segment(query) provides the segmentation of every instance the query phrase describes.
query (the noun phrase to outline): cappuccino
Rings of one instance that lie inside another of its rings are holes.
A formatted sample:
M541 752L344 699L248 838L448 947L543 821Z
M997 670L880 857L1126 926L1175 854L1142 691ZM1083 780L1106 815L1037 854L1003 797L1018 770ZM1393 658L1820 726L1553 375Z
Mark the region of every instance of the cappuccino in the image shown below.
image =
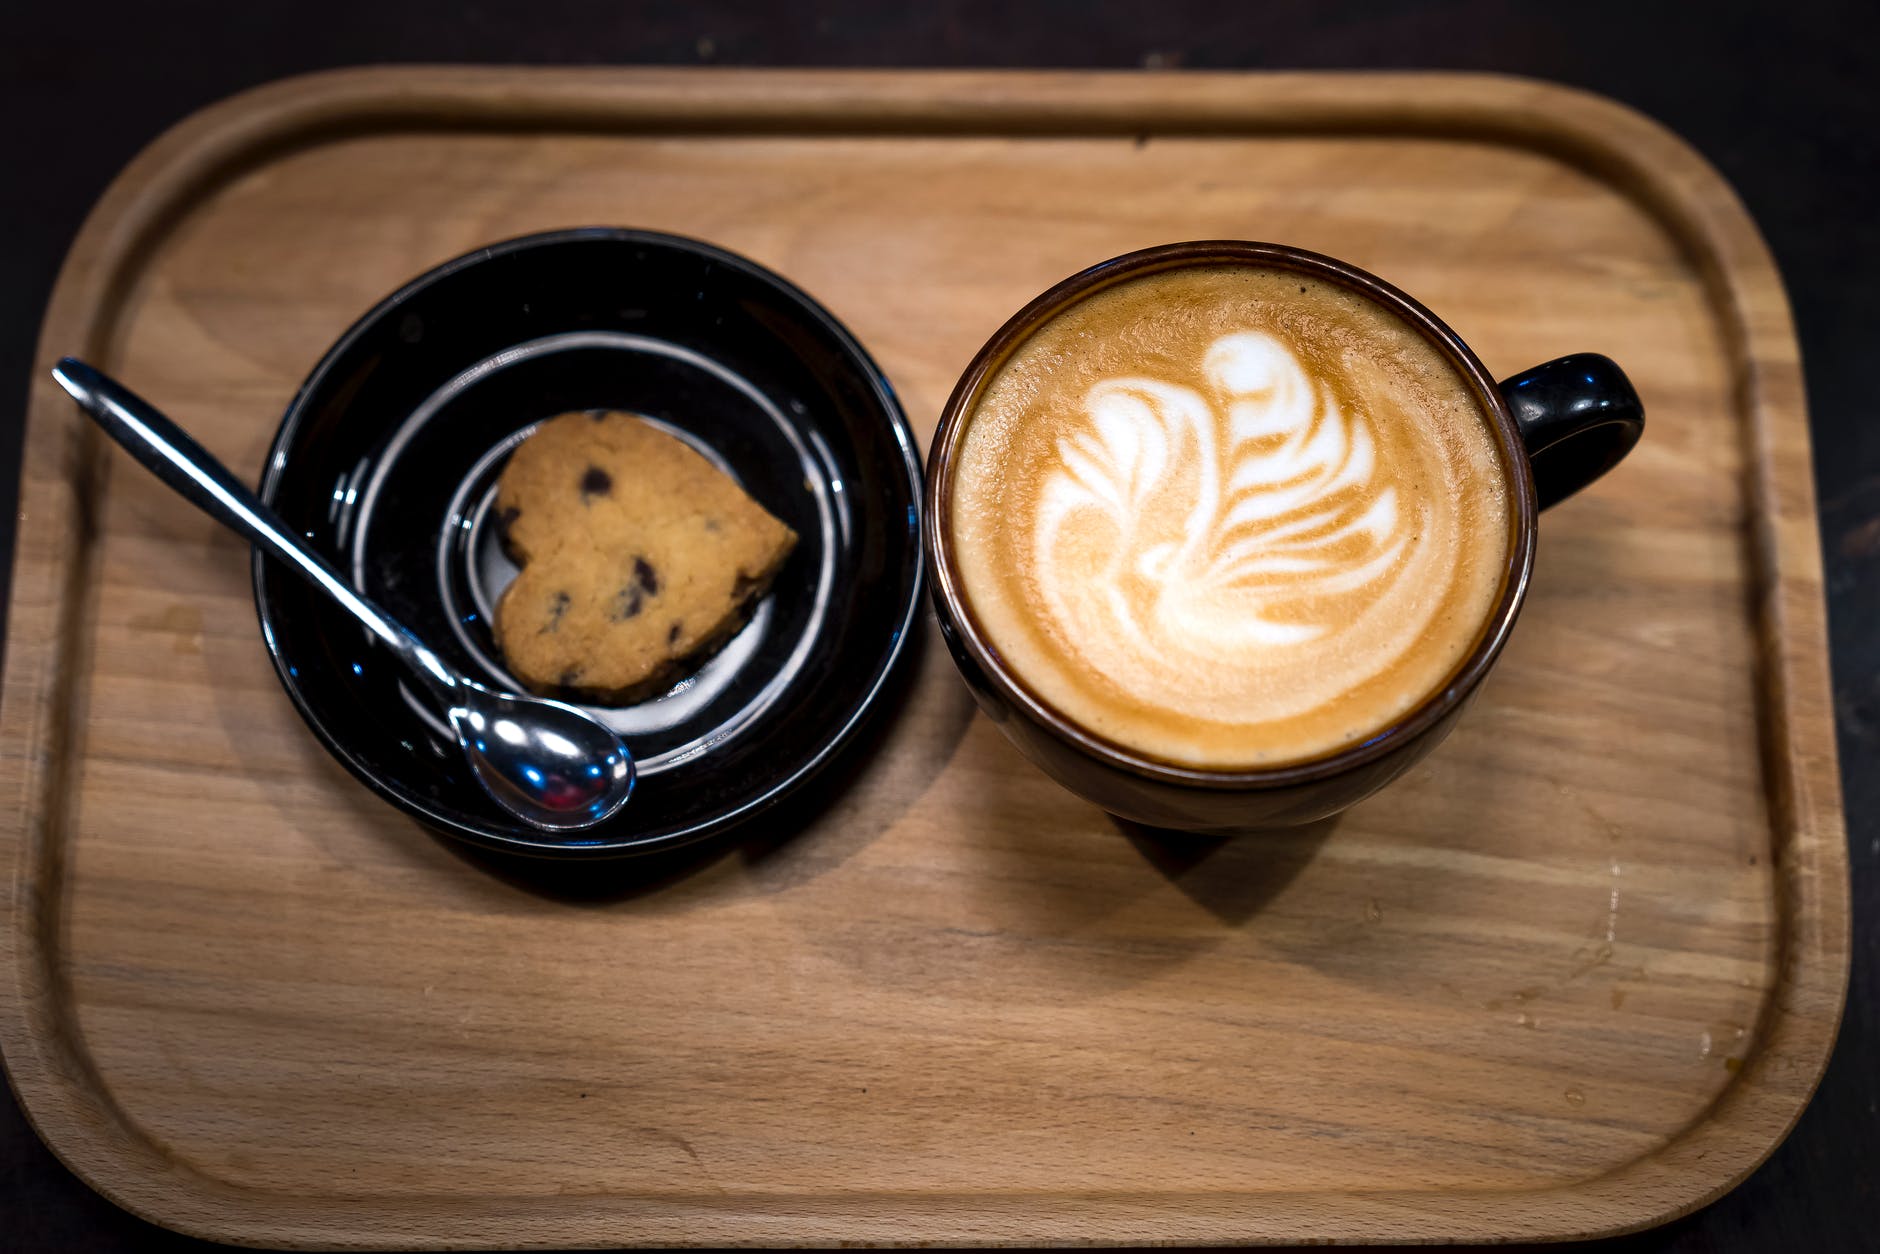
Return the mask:
M945 528L966 602L994 653L1034 695L1086 730L1149 758L1204 770L1256 769L1309 761L1370 739L1439 690L1475 647L1502 592L1514 539L1508 472L1490 415L1443 351L1381 304L1317 277L1251 265L1212 262L1130 278L1080 299L1031 331L984 386L964 423L953 466Z

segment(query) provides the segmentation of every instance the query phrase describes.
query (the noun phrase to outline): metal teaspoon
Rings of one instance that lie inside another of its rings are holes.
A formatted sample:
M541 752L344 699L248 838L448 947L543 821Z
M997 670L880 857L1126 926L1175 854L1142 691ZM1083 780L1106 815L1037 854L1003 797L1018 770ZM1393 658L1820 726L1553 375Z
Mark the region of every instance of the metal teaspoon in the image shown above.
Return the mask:
M636 778L631 754L617 734L586 713L565 703L495 691L456 673L414 635L350 586L258 497L172 421L112 378L69 356L52 371L54 378L107 433L186 500L282 561L360 621L415 676L445 712L478 782L499 805L525 823L552 834L577 832L605 821L626 803Z

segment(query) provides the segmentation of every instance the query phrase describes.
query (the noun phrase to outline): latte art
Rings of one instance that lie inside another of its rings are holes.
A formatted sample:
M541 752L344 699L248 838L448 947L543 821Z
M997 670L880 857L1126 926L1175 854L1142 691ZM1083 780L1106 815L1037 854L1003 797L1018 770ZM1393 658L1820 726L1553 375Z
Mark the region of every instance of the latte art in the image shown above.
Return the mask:
M1250 267L1220 266L1129 280L1081 301L1033 332L986 386L961 437L949 528L966 598L1000 657L1043 699L1097 734L1159 758L1208 768L1300 760L1364 739L1435 690L1471 647L1497 595L1510 539L1500 455L1488 420L1446 357L1383 309L1354 294Z
M1058 439L1061 467L1043 483L1034 524L1034 567L1058 629L1083 652L1102 655L1114 640L1128 641L1140 655L1120 678L1129 687L1177 658L1244 665L1250 651L1302 644L1342 629L1339 598L1402 575L1406 549L1423 520L1421 504L1401 505L1394 486L1379 486L1376 447L1362 414L1348 412L1329 388L1309 378L1297 357L1270 334L1254 331L1226 334L1208 347L1193 387L1165 379L1123 378L1098 383L1086 397L1087 428ZM1101 569L1085 570L1081 554L1108 554Z

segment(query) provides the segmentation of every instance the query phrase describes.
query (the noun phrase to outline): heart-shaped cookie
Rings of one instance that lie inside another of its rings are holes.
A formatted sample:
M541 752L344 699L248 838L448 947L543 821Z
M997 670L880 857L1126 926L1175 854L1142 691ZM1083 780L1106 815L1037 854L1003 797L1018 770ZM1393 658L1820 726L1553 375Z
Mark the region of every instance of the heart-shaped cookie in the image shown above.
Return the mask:
M495 508L504 546L521 570L498 603L493 630L510 671L532 691L606 704L627 704L659 693L708 658L746 622L795 544L797 535L744 492L735 482L685 443L629 413L598 411L560 415L545 422L514 452L500 477Z

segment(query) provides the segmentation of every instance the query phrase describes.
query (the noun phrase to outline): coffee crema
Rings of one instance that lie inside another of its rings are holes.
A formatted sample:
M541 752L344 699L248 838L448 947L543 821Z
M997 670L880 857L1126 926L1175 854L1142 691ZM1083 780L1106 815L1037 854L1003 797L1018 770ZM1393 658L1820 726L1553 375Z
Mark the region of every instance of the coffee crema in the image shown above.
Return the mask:
M1292 270L1207 263L1128 279L1081 299L1031 332L985 386L964 423L952 472L947 528L965 598L993 650L1033 693L1088 731L1154 759L1211 770L1258 768L1310 760L1371 738L1439 689L1473 649L1498 600L1513 539L1507 473L1491 420L1446 355L1388 309L1359 294Z

